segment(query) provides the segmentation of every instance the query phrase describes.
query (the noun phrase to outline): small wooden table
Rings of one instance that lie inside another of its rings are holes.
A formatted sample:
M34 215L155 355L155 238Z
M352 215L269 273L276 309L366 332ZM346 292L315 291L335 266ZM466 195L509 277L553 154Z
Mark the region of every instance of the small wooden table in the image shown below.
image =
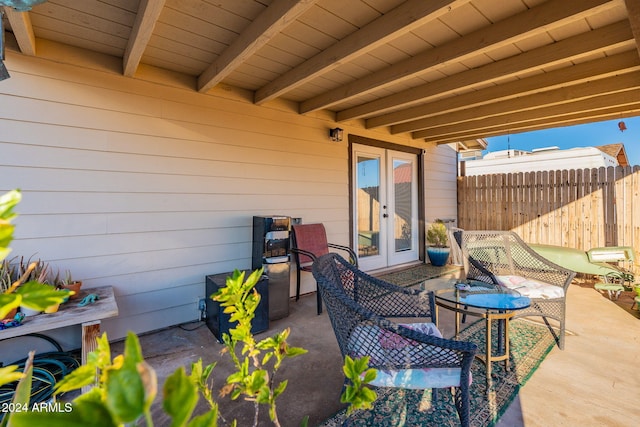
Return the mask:
M88 353L98 348L96 340L99 336L101 319L117 316L118 310L112 286L99 287L81 290L79 298L60 305L60 309L55 313L27 316L21 326L13 327L0 331L0 340L21 336L74 325L81 324L82 328L82 364L86 363ZM82 307L77 305L84 296L95 293L100 298L95 302Z
M514 311L530 307L530 298L521 295L516 291L501 286L475 281L467 281L468 283L456 284L462 288L444 289L435 292L436 312L436 324L438 316L437 308L442 307L455 312L455 332L456 340L459 334L461 315L470 315L486 319L486 336L485 355L480 354L476 356L484 362L486 367L486 385L488 394L492 386L492 361L504 361L506 370L509 371L509 320L515 315ZM491 323L494 319L498 321L498 345L497 354L492 354Z

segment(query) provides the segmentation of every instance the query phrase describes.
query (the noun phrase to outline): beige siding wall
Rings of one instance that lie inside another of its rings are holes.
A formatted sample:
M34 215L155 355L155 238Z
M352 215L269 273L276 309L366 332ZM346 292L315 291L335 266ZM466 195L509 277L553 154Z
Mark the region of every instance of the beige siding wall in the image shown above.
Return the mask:
M427 147L425 151L425 222L430 223L437 219L452 219L457 220L456 178L457 170L457 158L452 144Z
M251 104L249 95L221 88L208 95L197 94L188 81L144 69L140 72L157 73L157 83L142 82L93 65L75 67L10 53L6 62L12 78L0 83L0 191L21 187L24 194L13 248L16 255L40 257L63 271L68 269L88 287L113 285L121 315L102 324L112 340L123 337L127 330L143 332L197 319L197 301L204 296L204 275L251 267L251 216L277 214L302 217L304 222L325 222L330 240L345 244L349 241L348 159L347 138L341 143L329 142L327 129L336 125L325 112L305 117L297 114L293 105L273 102L262 108ZM347 131L392 142L417 144L406 138L364 130L356 123L340 125ZM440 175L439 181L449 180L455 192L455 176ZM447 155L439 154L432 159L440 163ZM440 194L439 206L449 200ZM450 197L455 207L455 194Z

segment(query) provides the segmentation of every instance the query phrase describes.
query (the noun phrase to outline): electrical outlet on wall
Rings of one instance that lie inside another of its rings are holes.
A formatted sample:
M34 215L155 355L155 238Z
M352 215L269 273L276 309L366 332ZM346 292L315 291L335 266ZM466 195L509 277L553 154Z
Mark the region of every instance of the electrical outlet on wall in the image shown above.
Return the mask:
M200 313L199 320L204 320L207 318L206 305L206 300L203 298L198 300L198 308Z

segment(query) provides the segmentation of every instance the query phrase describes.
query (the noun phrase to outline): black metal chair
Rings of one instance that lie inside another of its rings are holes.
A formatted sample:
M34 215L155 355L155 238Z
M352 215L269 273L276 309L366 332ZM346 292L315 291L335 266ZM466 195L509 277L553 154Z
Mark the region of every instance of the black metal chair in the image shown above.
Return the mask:
M348 253L350 262L358 267L357 257L354 251L349 247L328 242L324 225L320 223L315 223L311 224L301 224L292 226L292 251L296 265L296 301L299 300L301 281L301 271L311 272L313 263L317 258L330 252L331 249L341 250ZM317 293L317 313L322 314L322 302L319 291Z
M565 332L566 292L576 273L551 262L534 251L514 232L489 230L476 231L456 230L453 235L462 248L464 257L464 266L467 278L509 287L532 299L530 308L517 311L513 318L535 316L541 316L553 335L560 349L564 349ZM559 322L559 331L557 335L547 319L553 319Z
M375 278L359 270L337 254L327 254L317 259L313 265L313 273L328 312L343 358L348 355L352 358L370 356L369 366L377 371L377 377L370 385L377 387L387 387L421 389L455 388L455 404L462 426L469 426L469 406L470 370L477 348L475 343L443 339L435 324L435 301L433 292L402 288ZM426 323L409 323L406 318L426 318ZM395 323L389 318L403 318L404 323Z

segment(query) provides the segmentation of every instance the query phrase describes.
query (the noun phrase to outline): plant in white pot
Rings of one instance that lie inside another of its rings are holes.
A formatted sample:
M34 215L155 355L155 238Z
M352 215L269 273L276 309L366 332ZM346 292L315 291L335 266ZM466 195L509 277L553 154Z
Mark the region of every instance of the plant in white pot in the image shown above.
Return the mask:
M448 235L446 227L442 220L437 219L436 221L429 226L426 236L427 244L427 254L432 265L437 266L444 266L448 260L450 252L450 248L448 244Z

